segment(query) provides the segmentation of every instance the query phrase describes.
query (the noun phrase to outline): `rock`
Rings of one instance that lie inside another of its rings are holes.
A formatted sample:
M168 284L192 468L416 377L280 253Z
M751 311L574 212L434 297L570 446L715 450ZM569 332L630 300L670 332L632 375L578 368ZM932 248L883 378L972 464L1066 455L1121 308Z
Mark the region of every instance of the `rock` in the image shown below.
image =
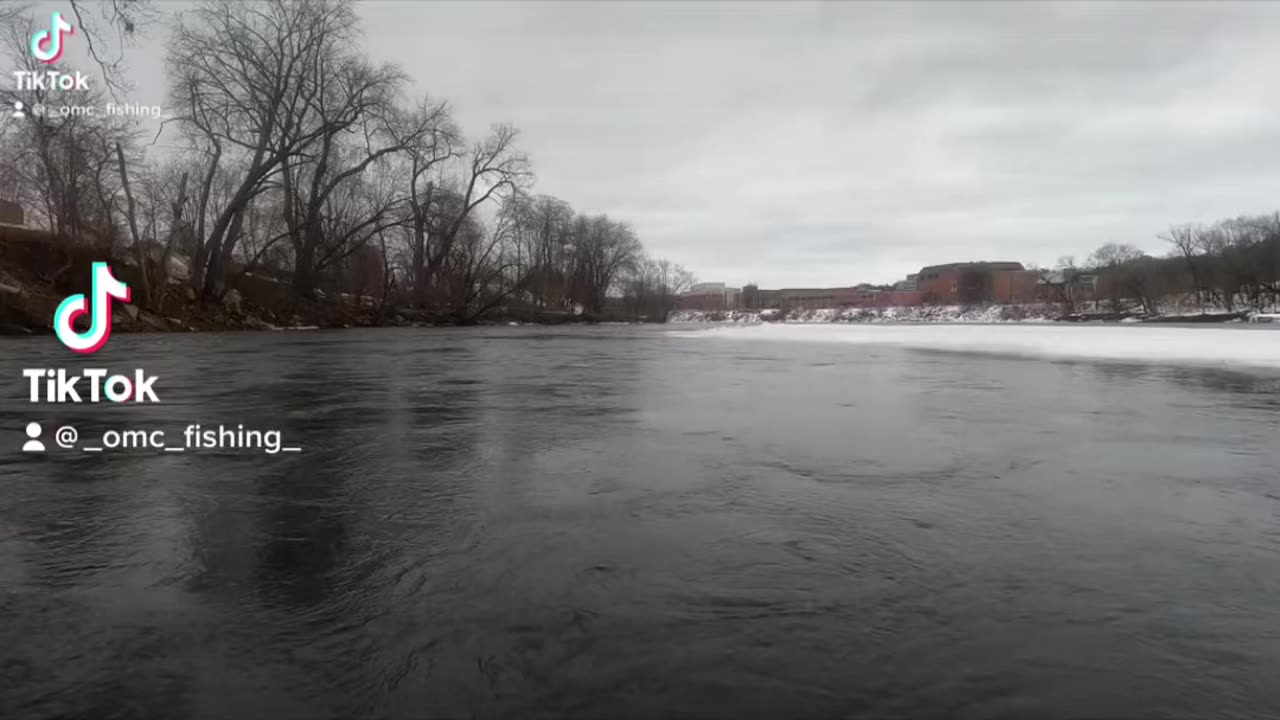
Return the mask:
M250 316L245 319L244 326L251 329L269 331L278 329L277 327L258 318Z
M178 278L185 280L189 278L190 274L189 268L187 262L181 258L170 256L167 271L170 278Z
M196 294L194 289L189 286L185 288L185 292L184 295L188 303L196 301Z
M139 309L136 305L128 304L123 307L131 320L136 321L139 315Z
M138 314L137 320L139 325L148 330L163 332L169 330L169 327L163 319L154 314L145 311Z
M187 327L186 322L178 318L170 317L166 317L165 321L172 326L182 329L186 329Z
M242 313L243 298L239 292L233 289L228 292L223 298L222 303L225 308L231 313L238 314Z

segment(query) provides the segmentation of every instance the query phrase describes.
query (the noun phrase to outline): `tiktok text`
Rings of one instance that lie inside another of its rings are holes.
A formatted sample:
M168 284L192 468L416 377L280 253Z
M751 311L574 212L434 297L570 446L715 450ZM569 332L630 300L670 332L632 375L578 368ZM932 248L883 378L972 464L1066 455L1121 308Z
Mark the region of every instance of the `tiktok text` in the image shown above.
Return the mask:
M31 403L81 403L86 402L97 403L103 400L118 403L131 401L137 403L160 402L153 388L157 376L149 376L141 369L135 370L132 376L118 374L109 376L107 369L85 369L78 375L69 375L65 369L30 368L23 370L23 374L29 381L29 398ZM83 386L77 387L81 380L86 381Z
M17 89L21 91L41 90L39 91L55 90L72 91L89 89L89 77L78 71L71 73L49 70L51 71L14 71Z

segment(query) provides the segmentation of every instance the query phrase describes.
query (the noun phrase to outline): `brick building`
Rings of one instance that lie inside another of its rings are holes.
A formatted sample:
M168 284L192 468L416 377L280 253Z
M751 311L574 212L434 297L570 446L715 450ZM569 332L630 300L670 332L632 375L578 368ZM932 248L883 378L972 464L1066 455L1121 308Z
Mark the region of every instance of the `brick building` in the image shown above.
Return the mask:
M683 310L716 311L735 310L741 307L742 291L738 288L728 287L722 282L716 283L702 283L694 285L690 290L677 297L677 308Z
M917 275L918 292L922 293L922 302L942 305L991 303L1004 304L1031 302L1036 299L1039 276L1036 272L1027 270L1019 262L967 262L924 267Z
M838 297L838 307L877 308L923 305L923 293L916 290L888 289L865 286L854 288L849 288Z

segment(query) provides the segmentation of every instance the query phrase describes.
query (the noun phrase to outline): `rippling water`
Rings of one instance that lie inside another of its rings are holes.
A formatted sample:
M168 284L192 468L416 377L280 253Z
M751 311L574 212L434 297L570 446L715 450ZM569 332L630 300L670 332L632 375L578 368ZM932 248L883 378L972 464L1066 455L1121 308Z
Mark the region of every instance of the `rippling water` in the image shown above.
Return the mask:
M0 718L427 718L1280 717L1280 374L943 353L905 347L755 342L750 334L711 341L645 327L118 337L89 364L46 339L0 342L0 387L7 412L0 458ZM79 427L83 439L108 428L233 424L281 429L300 454L19 453L26 421ZM156 373L160 406L28 406L21 367L91 365Z

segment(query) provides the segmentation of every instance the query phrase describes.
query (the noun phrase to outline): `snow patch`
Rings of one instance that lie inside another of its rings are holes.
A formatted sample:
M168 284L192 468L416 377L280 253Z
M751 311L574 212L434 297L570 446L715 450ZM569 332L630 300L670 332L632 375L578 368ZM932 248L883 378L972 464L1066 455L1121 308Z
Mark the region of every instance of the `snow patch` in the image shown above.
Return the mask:
M756 311L675 311L668 319L672 322L719 322L752 323L764 321L798 323L892 323L915 322L925 323L948 322L981 323L1010 322L1047 322L1062 314L1057 306L1037 305L995 305L983 307L954 306L900 306L880 308L843 308L795 309L785 312L775 309Z

